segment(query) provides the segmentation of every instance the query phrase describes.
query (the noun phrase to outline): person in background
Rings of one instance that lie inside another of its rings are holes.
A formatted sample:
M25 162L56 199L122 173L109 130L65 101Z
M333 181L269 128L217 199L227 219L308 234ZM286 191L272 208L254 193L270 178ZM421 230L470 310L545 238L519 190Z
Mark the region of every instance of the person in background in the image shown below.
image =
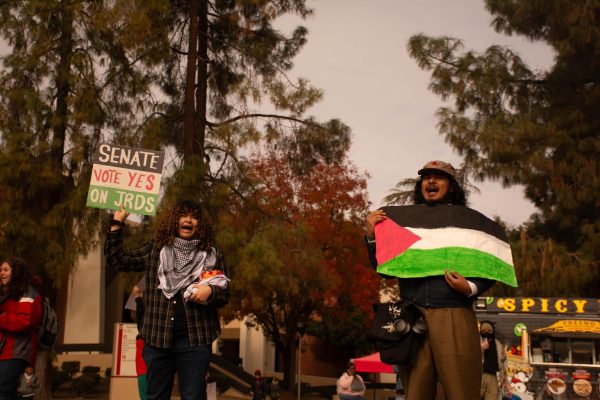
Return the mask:
M254 373L254 380L252 383L251 390L252 400L264 400L266 396L267 392L266 382L263 378L262 373L258 368Z
M501 343L495 336L495 328L493 322L489 321L481 321L480 326L481 345L483 361L483 373L481 389L481 400L496 400L501 398L501 392L500 388L508 386L505 367L506 365L506 353Z
M106 265L118 271L145 271L146 289L144 296L145 309L140 334L144 341L142 354L147 366L147 400L170 400L175 374L177 374L181 400L206 400L206 376L212 352L211 347L213 341L217 339L221 331L218 310L229 302L229 286L199 285L202 272L219 271L227 277L228 272L221 252L217 249L212 228L205 210L196 201L184 200L162 213L154 239L135 249L125 250L123 246L123 236L124 222L129 214L124 208L115 212L105 244ZM191 285L196 290L185 300L183 294Z
M398 365L393 365L393 370L396 375L395 394L395 400L405 400L404 393L404 389L401 380L401 378Z
M15 257L9 257L1 263L0 268L0 400L14 400L17 396L17 388L20 377L26 367L35 364L37 345L37 338L36 333L42 319L42 296L31 286L31 278L27 264L23 259Z
M132 319L137 323L138 333L136 337L136 355L135 359L136 365L136 371L138 387L138 393L141 400L146 400L147 386L147 366L142 356L144 344L143 338L140 333L142 329L142 323L144 316L145 306L143 300L143 295L145 288L145 276L142 277L134 287L133 287L127 302L125 308L131 311Z
M32 399L35 395L35 391L39 386L38 380L34 372L33 367L27 366L24 371L19 380L17 390L20 399Z
M273 376L271 381L270 388L270 396L271 400L279 400L280 398L280 390L278 378L275 376Z
M347 369L340 377L337 381L337 394L340 400L364 400L364 396L366 389L364 382L361 376L356 373L356 369L354 364L351 360L347 365Z
M419 348L415 360L409 365L399 366L406 400L432 400L436 398L438 379L448 400L479 400L482 373L480 357L481 351L477 322L472 305L473 301L491 287L496 281L482 278L466 278L452 269L452 265L448 265L445 275L398 279L401 298L413 300L417 304L425 316L428 327L423 343ZM417 173L419 177L416 182L413 197L414 204L418 204L424 207L434 207L438 205L450 205L463 208L466 204L466 194L457 180L456 169L449 163L437 160L428 162ZM387 219L384 210L376 210L367 215L365 241L372 266L377 268L376 250L375 225Z

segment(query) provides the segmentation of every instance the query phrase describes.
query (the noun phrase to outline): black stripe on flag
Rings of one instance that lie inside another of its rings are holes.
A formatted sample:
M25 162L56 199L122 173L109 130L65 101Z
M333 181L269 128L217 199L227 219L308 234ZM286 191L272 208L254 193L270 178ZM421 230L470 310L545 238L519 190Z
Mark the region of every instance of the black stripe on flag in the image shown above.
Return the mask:
M503 228L497 223L479 212L464 206L450 205L422 205L394 206L380 207L390 219L402 227L420 228L429 229L446 228L451 227L476 230L481 231L495 237L500 240L508 242L507 236Z

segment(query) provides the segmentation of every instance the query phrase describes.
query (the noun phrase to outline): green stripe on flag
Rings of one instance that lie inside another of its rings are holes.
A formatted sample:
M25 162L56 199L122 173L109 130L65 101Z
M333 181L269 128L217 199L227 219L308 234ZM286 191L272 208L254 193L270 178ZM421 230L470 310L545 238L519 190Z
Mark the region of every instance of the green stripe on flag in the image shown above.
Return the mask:
M511 265L488 253L473 249L458 247L445 247L436 249L408 249L396 257L378 266L377 273L404 278L413 278L440 275L444 275L445 270L456 271L466 277L478 277L496 280L517 288L517 282L514 267Z

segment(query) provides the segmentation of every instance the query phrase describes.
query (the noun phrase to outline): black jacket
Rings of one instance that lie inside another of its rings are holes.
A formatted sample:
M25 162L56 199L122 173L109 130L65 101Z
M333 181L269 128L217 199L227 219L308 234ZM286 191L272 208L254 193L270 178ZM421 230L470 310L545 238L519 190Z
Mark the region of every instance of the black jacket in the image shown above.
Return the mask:
M443 308L448 307L452 308L457 307L471 307L474 300L494 285L495 281L483 278L467 278L476 285L478 290L476 295L469 297L451 288L446 281L444 276L432 276L420 278L399 278L400 295L402 299L412 300L421 307ZM365 238L369 259L373 267L376 268L378 264L376 258L376 242L370 242Z

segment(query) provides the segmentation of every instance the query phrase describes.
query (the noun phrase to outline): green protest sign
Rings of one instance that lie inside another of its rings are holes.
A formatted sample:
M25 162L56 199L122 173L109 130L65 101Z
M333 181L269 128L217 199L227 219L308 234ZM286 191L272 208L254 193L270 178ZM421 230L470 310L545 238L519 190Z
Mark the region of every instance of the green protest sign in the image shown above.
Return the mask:
M145 215L154 215L156 211L164 161L164 152L119 146L107 144L100 144L97 151L94 155L94 160L87 200L87 207L119 210L123 205L128 212Z

